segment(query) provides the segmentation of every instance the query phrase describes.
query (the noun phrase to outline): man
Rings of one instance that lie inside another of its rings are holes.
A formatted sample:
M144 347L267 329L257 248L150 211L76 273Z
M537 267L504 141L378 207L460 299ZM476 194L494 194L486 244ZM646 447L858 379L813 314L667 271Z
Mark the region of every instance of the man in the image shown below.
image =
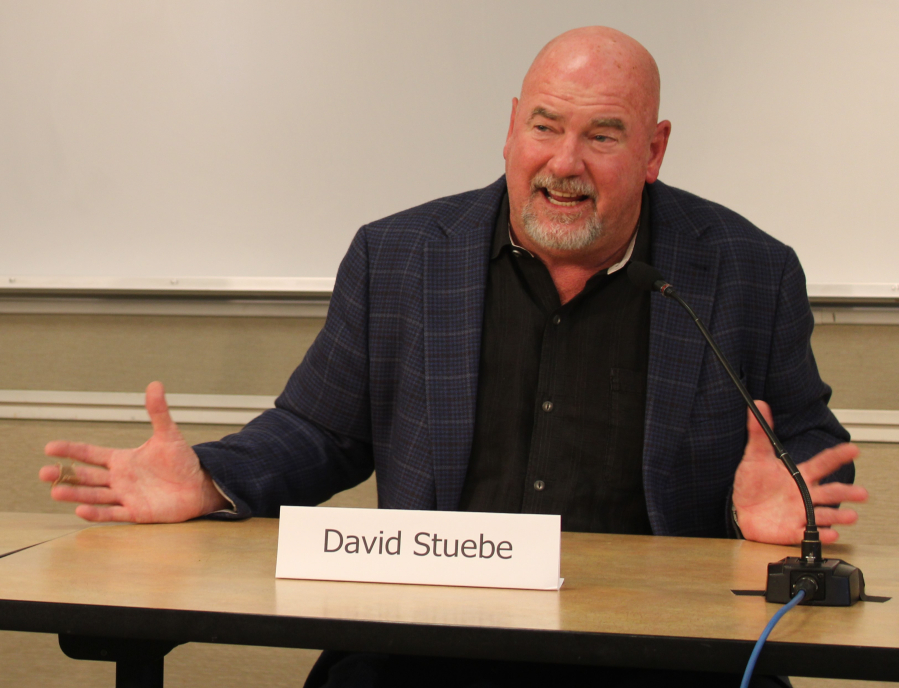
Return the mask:
M64 442L49 443L46 453L91 464L75 468L77 484L56 484L53 499L80 502L75 512L89 520L178 521L218 512L224 517L275 515L281 504L315 504L377 472L380 507L390 508L504 510L562 514L563 529L703 536L737 535L774 544L799 542L805 514L795 486L754 420L747 425L743 402L687 317L669 302L637 291L619 269L631 258L652 262L690 300L763 406L803 471L816 505L865 500L865 490L849 484L856 450L825 405L831 391L819 378L809 346L811 321L802 272L794 253L728 210L657 182L671 127L658 119L659 77L653 58L636 41L612 29L592 27L567 32L548 44L535 59L514 102L504 153L507 175L485 189L435 201L362 228L342 263L325 327L272 410L221 442L189 448L169 418L161 385L147 387L147 407L155 431L148 442L135 450L114 450ZM817 507L819 525L854 522L852 510ZM40 479L56 481L60 468L46 465ZM838 535L825 526L821 540L831 543Z

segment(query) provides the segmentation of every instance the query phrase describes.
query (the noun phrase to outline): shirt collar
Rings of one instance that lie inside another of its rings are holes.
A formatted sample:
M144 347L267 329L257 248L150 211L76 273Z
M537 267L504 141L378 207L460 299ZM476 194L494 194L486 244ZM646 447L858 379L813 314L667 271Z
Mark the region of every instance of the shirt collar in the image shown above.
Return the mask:
M623 268L629 261L633 253L637 237L640 231L640 224L639 220L637 226L631 239L625 254L621 260L608 268L606 272L607 274L611 274Z

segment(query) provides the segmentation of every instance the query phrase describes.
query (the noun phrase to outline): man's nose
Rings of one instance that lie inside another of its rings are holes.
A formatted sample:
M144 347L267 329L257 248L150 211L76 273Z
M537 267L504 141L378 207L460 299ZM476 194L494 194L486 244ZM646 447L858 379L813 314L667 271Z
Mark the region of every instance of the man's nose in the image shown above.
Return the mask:
M584 164L579 137L572 135L566 135L559 140L556 149L547 164L548 171L555 176L560 178L580 175L584 170Z

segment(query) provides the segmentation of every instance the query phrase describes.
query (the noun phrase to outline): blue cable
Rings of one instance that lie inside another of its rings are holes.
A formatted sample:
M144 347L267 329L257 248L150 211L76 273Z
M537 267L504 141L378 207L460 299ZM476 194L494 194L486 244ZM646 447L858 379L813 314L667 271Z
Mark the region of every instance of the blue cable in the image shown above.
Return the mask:
M771 619L763 631L755 645L748 662L743 676L740 688L749 688L750 682L757 660L764 645L769 635L775 626L785 614L799 604L804 598L806 594L806 590L799 590L794 597L779 610L775 614Z

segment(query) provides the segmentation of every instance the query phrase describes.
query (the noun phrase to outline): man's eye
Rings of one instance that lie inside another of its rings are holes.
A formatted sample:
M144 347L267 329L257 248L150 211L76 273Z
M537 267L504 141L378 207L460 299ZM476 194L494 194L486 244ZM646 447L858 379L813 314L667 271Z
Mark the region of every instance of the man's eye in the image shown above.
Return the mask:
M607 142L612 141L611 137L603 135L597 135L593 138L597 141L603 143Z
M543 132L547 132L549 131L549 127L545 125L535 125L535 128L539 131Z

